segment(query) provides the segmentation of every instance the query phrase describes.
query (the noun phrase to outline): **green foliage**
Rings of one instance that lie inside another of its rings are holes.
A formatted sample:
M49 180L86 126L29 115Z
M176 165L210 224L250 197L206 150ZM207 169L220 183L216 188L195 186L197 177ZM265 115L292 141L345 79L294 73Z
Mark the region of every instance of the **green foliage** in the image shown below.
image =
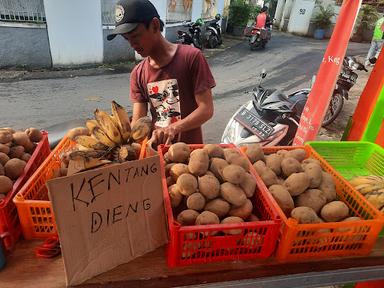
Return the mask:
M368 4L364 4L366 5L362 5L357 18L357 26L359 31L369 30L367 29L373 28L376 22L379 18L376 8Z
M258 14L259 14L262 7L257 5L256 6L252 6L251 9L249 19L255 20Z
M250 16L253 6L249 4L244 0L233 0L230 5L229 8L229 23L233 26L245 26L249 20Z
M326 29L330 27L332 23L331 18L336 15L335 14L333 6L329 5L326 7L325 7L322 5L318 5L319 9L320 9L318 13L315 16L313 21L316 28L322 29Z

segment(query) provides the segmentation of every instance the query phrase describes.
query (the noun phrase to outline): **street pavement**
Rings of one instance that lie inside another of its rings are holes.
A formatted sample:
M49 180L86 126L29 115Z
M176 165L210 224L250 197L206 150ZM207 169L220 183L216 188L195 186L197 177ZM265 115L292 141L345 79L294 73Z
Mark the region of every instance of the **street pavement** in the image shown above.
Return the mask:
M263 84L266 88L273 88L280 89L288 93L300 88L309 87L311 79L318 69L327 45L327 41L322 41L275 32L266 49L261 51L250 51L246 41L240 41L236 39L227 39L222 48L205 52L217 84L213 91L215 108L215 115L204 127L205 143L218 143L228 120L241 104L249 100L249 95L244 94L244 90L249 90L258 84L258 76L262 69L266 69L268 75ZM76 76L76 72L71 78L48 79L47 74L42 79L0 82L0 127L8 126L18 128L24 128L32 126L51 130L52 126L62 128L61 122L72 124L92 116L93 111L97 108L109 110L111 100L115 100L130 109L129 92L129 73L96 75L90 76ZM366 55L370 44L350 43L347 55ZM364 87L367 75L363 75L360 81L360 88ZM343 112L340 117L344 119L350 117ZM336 127L335 131L341 130L340 126Z

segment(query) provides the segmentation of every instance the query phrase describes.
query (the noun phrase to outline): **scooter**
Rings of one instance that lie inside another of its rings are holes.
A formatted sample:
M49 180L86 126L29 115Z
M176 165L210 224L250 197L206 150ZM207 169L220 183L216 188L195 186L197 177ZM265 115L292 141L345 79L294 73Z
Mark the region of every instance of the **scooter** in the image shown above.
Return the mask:
M245 93L251 93L254 98L238 109L228 122L221 139L221 143L232 143L239 145L254 143L258 143L263 146L291 145L295 136L300 120L301 115L311 89L302 89L288 95L275 89L266 89L261 86L261 82L267 75L263 69L259 84L251 91ZM339 76L338 83L335 88L327 113L328 117L323 119L322 127L330 124L337 116L341 110L343 102L337 101L341 98L336 95L344 95L341 97L347 97L349 89L356 83L357 73L350 74L343 69ZM345 64L355 69L366 70L364 66L351 57L346 57ZM315 75L312 79L311 88L314 82ZM341 107L337 106L341 103Z
M194 22L185 22L184 21L183 26L188 28L189 33L184 31L180 30L177 31L178 36L177 43L189 45L191 45L201 50L203 49L203 44L202 37L201 28L203 24L203 20L200 18Z
M271 39L272 29L272 23L268 23L265 28L260 28L256 27L256 23L250 27L246 27L244 34L248 39L250 49L253 50L260 49L265 49L265 48L267 44Z
M211 21L207 27L206 28L205 35L206 47L209 48L215 48L222 44L222 36L220 23L221 17L220 13L215 16L215 20Z

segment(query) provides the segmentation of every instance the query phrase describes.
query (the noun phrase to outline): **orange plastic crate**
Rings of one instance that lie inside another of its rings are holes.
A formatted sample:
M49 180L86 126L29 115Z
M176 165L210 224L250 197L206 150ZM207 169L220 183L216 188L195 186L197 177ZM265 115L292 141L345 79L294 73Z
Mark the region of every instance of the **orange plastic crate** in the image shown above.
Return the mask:
M65 136L42 164L29 179L19 192L16 195L13 200L17 208L23 235L25 239L44 238L52 236L56 234L56 225L50 202L48 196L46 185L46 181L52 178L54 170L60 168L60 154L66 151L76 144Z
M42 131L43 137L36 147L32 155L25 168L23 173L16 181L13 186L13 190L7 194L5 198L0 200L0 235L6 232L10 233L11 237L7 237L5 241L5 245L8 250L16 243L19 238L21 234L21 229L20 222L18 216L16 207L12 200L13 198L26 182L31 175L37 170L40 165L46 158L50 154L50 149L48 139L48 132Z
M277 205L270 194L266 192L265 188L260 187L262 180L252 169L251 172L255 177L257 181L256 192L251 200L254 207L254 213L262 220L253 222L247 222L236 224L199 225L191 226L181 226L176 220L172 210L165 175L164 159L163 156L168 150L169 146L160 145L158 148L160 158L164 199L169 231L169 241L167 249L167 258L168 266L172 267L206 263L211 262L241 260L260 258L267 258L274 252L281 227L281 220L277 210ZM225 231L238 228L242 232L238 235L211 235L212 232L218 232ZM196 144L188 146L192 149L202 148L205 145ZM233 145L219 145L225 147L236 147Z
M309 146L268 147L263 148L265 154L270 154L282 149L289 150L300 148L305 149L308 156L319 160L323 169L332 175L336 185L337 195L338 199L347 204L350 210L351 216L357 216L365 220L350 222L334 222L314 224L299 224L292 218L287 218L283 211L278 207L279 214L283 220L283 224L276 256L279 261L295 261L303 259L317 259L322 257L329 258L334 257L366 255L370 253L378 237L380 231L383 225L383 219L380 212L376 209L341 176L320 156ZM336 231L342 227L344 231ZM268 189L263 182L264 189Z

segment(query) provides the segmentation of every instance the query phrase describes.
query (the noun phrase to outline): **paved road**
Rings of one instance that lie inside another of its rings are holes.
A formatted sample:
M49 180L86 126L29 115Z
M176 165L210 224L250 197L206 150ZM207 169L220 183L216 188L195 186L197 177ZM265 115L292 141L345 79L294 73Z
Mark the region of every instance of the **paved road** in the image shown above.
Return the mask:
M312 76L317 70L328 42L279 33L275 33L272 40L265 51L250 51L246 43L240 43L208 59L218 86L214 89L215 107L215 117L204 126L205 142L218 142L228 119L241 104L249 99L242 91L252 88L257 82L257 76L264 67L268 73L264 86L277 88L289 91L308 86ZM95 108L108 109L112 99L125 105L129 105L128 95L129 91L129 74L107 75L61 79L33 80L6 83L0 83L0 127L9 126L19 128L33 126L41 128L47 128L68 121L90 117ZM347 54L352 55L365 54L369 48L368 44L351 43Z

